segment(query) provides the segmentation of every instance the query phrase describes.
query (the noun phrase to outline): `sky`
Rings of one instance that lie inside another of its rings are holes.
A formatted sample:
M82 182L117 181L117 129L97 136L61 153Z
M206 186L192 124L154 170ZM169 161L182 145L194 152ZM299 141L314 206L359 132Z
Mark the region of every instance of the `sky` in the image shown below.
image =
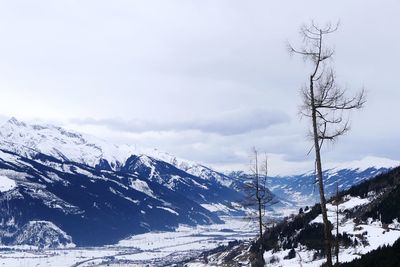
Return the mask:
M364 109L351 114L352 128L348 134L324 149L324 162L338 162L362 159L368 156L383 157L398 160L400 143L399 104L400 21L400 2L395 0L377 1L360 0L348 1L222 1L151 1L94 0L76 1L0 1L0 117L3 121L12 116L22 120L57 124L67 128L98 136L111 142L131 144L144 149L157 148L187 159L203 162L220 170L244 169L248 167L251 146L268 154L272 171L277 174L312 169L313 154L306 155L312 145L307 136L309 121L298 114L301 99L299 91L306 82L312 67L300 58L290 56L287 51L287 42L296 46L301 44L300 26L314 21L320 24L340 21L340 29L325 40L335 49L334 62L338 82L352 94L364 87L367 92L367 102Z

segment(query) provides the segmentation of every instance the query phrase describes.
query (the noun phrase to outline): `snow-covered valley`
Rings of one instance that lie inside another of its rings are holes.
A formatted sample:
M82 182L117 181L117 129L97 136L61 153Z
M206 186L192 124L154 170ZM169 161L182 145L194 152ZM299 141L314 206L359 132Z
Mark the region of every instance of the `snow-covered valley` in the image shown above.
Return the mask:
M186 261L199 257L202 252L207 251L236 240L243 240L248 241L254 238L256 231L256 226L253 221L240 217L223 217L224 223L205 226L198 226L194 227L182 225L174 231L160 232L153 232L132 236L114 245L99 247L52 249L37 249L26 246L0 247L0 266L30 267L37 266L56 267L89 266L170 266L176 263L182 264Z

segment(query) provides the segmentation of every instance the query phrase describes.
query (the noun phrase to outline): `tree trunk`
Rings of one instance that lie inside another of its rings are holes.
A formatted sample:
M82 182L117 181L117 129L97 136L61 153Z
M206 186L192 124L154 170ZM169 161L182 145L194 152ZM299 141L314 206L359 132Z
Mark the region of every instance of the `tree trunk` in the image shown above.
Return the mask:
M255 156L256 180L256 196L258 203L258 215L259 223L260 239L262 240L263 233L262 228L262 205L261 201L262 201L260 194L260 185L258 167L258 155L257 151Z
M336 199L336 234L336 266L339 266L339 207L339 193L338 184L337 182Z
M321 159L319 142L317 126L317 121L315 104L313 82L313 75L310 76L310 94L311 98L312 118L313 131L316 162L317 175L319 187L320 199L322 214L324 226L324 234L325 244L327 263L328 267L332 267L332 263L331 240L331 231L329 227L329 223L327 213L326 205L326 201L324 191L324 190Z
M258 203L259 215L259 223L260 239L262 240L263 235L262 222L262 206L261 199L258 199Z

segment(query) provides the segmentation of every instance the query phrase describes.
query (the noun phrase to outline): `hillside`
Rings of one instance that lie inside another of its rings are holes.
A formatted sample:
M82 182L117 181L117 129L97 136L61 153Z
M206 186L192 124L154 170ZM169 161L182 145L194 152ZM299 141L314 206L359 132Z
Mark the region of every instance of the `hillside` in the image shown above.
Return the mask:
M332 234L340 245L339 260L349 262L369 253L359 261L345 266L365 266L360 264L365 261L372 266L387 266L385 265L374 265L374 256L389 254L396 250L399 242L395 243L400 237L400 225L398 221L400 216L397 204L400 200L400 166L377 176L340 193L338 203L335 198L329 200L328 207L328 216L332 226ZM298 215L290 217L274 226L267 229L262 240L249 244L243 243L221 250L216 253L206 256L209 267L215 265L222 266L240 266L250 260L254 266L262 266L264 260L268 266L320 266L324 261L323 228L319 205L301 210ZM336 238L336 203L338 204L339 216L339 236ZM383 246L392 246L394 243L394 247L375 250ZM202 266L200 260L197 266Z
M391 246L384 246L379 248L364 255L360 258L348 263L341 264L340 266L345 267L396 267L400 266L400 238Z
M152 230L163 230L172 229L182 223L191 225L217 223L221 221L218 217L202 207L197 203L171 190L140 175L121 171L117 172L100 170L81 164L70 162L63 162L49 156L38 154L31 160L6 151L0 151L0 174L3 180L14 181L16 185L0 193L0 204L2 224L2 230L9 236L31 221L41 220L51 222L67 233L77 245L97 245L114 243L130 234L146 232ZM15 243L11 238L7 243ZM163 221L158 220L162 216Z

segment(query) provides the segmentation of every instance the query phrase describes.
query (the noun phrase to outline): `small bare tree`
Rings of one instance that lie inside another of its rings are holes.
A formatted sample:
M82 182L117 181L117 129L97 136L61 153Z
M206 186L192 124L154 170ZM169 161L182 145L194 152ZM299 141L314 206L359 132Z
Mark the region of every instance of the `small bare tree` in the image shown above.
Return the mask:
M259 229L259 234L261 240L263 236L264 217L265 213L266 204L272 200L272 196L266 186L266 182L268 173L268 159L266 154L264 161L260 163L259 153L256 148L252 148L252 156L250 169L251 171L251 175L249 180L245 182L245 191L246 195L244 203L245 206L255 208L256 212L256 216L251 216L252 218L257 217Z
M363 90L353 97L349 98L345 96L346 90L337 85L335 72L331 64L331 60L334 54L334 50L325 45L325 37L338 29L338 25L334 26L330 24L320 27L312 22L311 25L305 25L300 28L300 34L303 41L303 45L299 50L289 44L288 49L291 54L297 54L303 56L305 61L311 62L312 68L309 78L308 84L302 88L303 103L301 107L301 115L310 118L312 124L311 135L315 152L315 158L316 180L318 181L321 207L324 226L324 234L327 262L328 267L332 267L331 234L330 224L328 220L324 187L321 153L321 149L324 141L335 141L340 136L346 133L350 129L349 120L344 111L362 108L365 102L365 94Z

